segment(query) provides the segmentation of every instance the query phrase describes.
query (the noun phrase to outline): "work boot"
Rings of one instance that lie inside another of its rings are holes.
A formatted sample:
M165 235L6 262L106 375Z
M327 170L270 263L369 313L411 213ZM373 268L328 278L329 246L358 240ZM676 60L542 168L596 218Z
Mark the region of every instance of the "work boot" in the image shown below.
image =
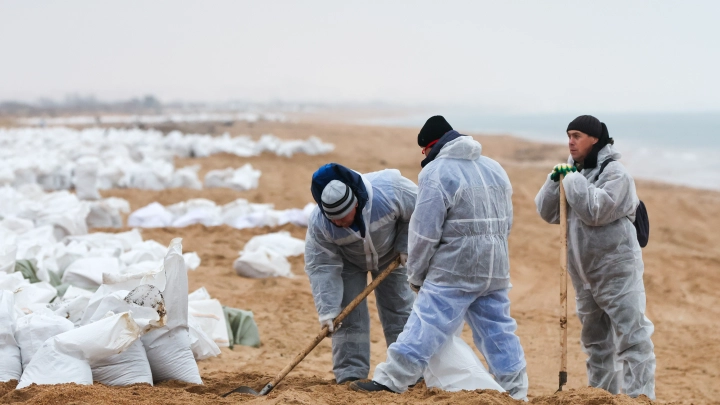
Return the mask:
M351 390L362 392L383 392L381 391L394 392L386 386L371 380L372 381L364 381L366 382L359 381L353 382L348 385Z

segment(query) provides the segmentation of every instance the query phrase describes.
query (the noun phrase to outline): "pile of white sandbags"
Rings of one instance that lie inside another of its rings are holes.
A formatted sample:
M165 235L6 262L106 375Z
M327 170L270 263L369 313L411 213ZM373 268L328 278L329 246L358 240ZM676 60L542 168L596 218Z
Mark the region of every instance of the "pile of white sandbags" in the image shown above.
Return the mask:
M305 241L292 237L288 232L282 231L280 232L255 236L247 242L240 254L239 258L235 260L233 266L237 274L240 276L251 278L262 278L282 276L283 277L293 277L290 264L286 257L304 255Z
M186 261L182 253L181 238L173 240L156 266L137 267L121 273L102 273L102 285L93 293L71 286L62 298L58 298L51 304L40 304L27 308L18 306L19 290L2 280L20 273L14 273L0 277L0 381L19 379L18 389L34 384L56 384L65 383L92 384L94 380L109 385L151 384L170 379L202 384L195 359L207 358L219 354L218 341L224 346L228 346L228 333L222 308L217 300L212 300L203 288L188 296Z
M258 121L277 122L286 122L287 118L282 113L254 113L250 112L238 113L223 113L200 112L196 113L173 113L149 115L109 115L87 116L77 116L57 117L53 118L47 117L36 117L24 118L16 120L22 125L38 126L89 125L108 124L112 125L123 124L127 125L175 123L220 122L244 121L253 123Z
M160 190L173 187L202 188L202 184L197 176L198 166L175 169L173 161L175 157L205 157L220 153L227 153L245 157L256 156L266 152L288 157L296 153L315 155L328 153L335 147L314 137L304 140L283 140L271 135L264 135L256 141L247 136L231 137L228 133L221 136L190 134L174 131L166 135L156 130L91 128L80 130L57 127L53 128L0 128L0 160L4 162L0 169L0 185L10 185L17 187L27 184L39 184L46 191L63 190L75 188L82 199L98 199L97 189L122 188L132 188Z
M279 226L289 223L304 227L308 226L308 218L316 204L309 203L302 209L275 210L273 204L262 204L250 203L245 199L238 199L230 203L220 206L209 200L200 198L192 199L165 207L157 202L152 203L131 213L128 219L128 226L144 228L165 227L184 227L195 224L202 224L206 226L217 226L225 224L237 229L242 229L269 226Z
M65 236L83 234L87 233L88 228L109 227L117 228L122 227L122 214L127 214L131 210L129 204L126 200L114 197L92 201L82 201L74 194L64 191L45 193L37 184L29 184L16 188L5 186L0 187L0 217L3 221L0 225L15 230L26 230L30 227L52 226L54 235L59 239Z
M122 212L130 211L126 200L112 198L96 201L79 201L74 195L64 191L49 193L42 192L37 185L28 185L16 190L10 187L0 187L0 272L8 273L14 271L16 260L31 260L40 281L50 281L50 271L59 277L71 263L83 257L110 257L116 252L105 249L90 249L86 246L71 243L71 238L86 235L90 227L122 227Z

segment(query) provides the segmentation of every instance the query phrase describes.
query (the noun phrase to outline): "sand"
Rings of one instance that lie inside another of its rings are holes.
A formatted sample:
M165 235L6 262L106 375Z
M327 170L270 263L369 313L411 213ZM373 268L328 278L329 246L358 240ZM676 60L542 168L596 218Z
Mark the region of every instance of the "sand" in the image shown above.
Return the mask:
M175 236L183 237L184 251L197 251L203 264L190 275L190 290L204 286L225 305L254 311L261 335L262 347L223 349L220 357L198 362L205 386L171 382L154 387L140 386L118 388L68 385L28 388L15 392L13 383L0 384L0 403L212 403L235 402L262 403L398 403L516 403L506 395L492 392L445 393L419 386L404 394L362 394L333 383L329 339L323 342L266 398L235 394L223 400L218 395L244 383L258 390L318 333L319 327L302 258L291 259L294 278L253 280L236 277L231 265L246 241L255 235L278 230L289 230L295 237L304 238L305 229L289 225L274 229L236 230L225 226L212 228L196 225L184 229L143 229L143 236L166 244ZM649 317L656 325L654 340L657 359L657 402L690 403L710 403L719 401L720 305L720 193L637 180L638 193L648 206L651 223L650 245L643 250ZM574 314L574 294L569 298L569 382L565 392L556 394L559 359L558 304L558 228L544 223L536 214L533 200L551 166L566 159L565 147L533 143L509 137L476 137L483 145L483 153L498 160L508 172L514 187L515 222L511 237L512 314L518 321L518 333L527 355L531 402L539 404L603 404L648 403L647 398L633 399L587 388L584 359L579 343L579 323ZM248 162L262 171L259 189L250 191L173 189L164 191L108 190L102 195L128 198L133 210L154 201L170 204L201 196L223 204L242 196L254 202L273 202L278 209L301 207L312 200L309 187L311 173L324 162L337 162L362 172L391 167L416 182L422 156L415 142L416 130L345 125L336 123L300 122L294 123L237 123L232 126L201 125L176 127L184 131L260 135L269 132L283 138L304 138L313 134L338 146L333 153L322 156L297 155L289 159L267 154L251 158L222 155L199 159L177 159L176 166L198 163L202 165L201 175L212 169L239 166ZM372 332L372 366L384 360L386 347L371 295ZM473 346L467 326L462 337Z

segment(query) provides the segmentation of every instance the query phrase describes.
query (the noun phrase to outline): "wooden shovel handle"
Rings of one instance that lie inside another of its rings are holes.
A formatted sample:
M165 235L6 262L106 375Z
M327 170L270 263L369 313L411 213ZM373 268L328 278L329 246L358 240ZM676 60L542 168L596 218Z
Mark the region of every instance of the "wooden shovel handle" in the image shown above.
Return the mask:
M337 329L341 322L386 278L397 268L401 260L397 258L383 271L354 299L350 302L334 320L334 327ZM328 328L324 327L321 331L311 342L306 348L296 355L294 359L261 391L260 395L265 395L271 390L311 352L328 334Z
M567 201L563 181L564 176L560 175L559 185L560 191L560 234L561 238L560 253L560 305L561 309L560 320L560 338L561 354L559 391L567 380L567 266L568 262L567 243L567 233L568 229L567 222Z

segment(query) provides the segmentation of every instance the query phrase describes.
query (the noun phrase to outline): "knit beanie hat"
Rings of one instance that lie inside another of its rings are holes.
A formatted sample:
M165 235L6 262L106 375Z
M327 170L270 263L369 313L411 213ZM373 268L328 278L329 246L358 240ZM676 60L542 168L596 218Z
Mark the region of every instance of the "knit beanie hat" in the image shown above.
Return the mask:
M614 144L614 139L610 137L606 124L595 117L590 115L583 115L574 119L568 126L566 132L573 130L576 130L584 133L588 135L599 139L585 158L583 164L583 168L591 169L597 167L597 159L599 151L607 145L610 144Z
M331 220L340 219L348 215L355 206L357 201L353 192L346 184L338 180L331 180L325 187L322 192L321 199L323 210L327 218Z
M428 119L418 134L418 145L423 148L432 142L438 140L446 133L453 130L453 129L443 116L437 115Z

